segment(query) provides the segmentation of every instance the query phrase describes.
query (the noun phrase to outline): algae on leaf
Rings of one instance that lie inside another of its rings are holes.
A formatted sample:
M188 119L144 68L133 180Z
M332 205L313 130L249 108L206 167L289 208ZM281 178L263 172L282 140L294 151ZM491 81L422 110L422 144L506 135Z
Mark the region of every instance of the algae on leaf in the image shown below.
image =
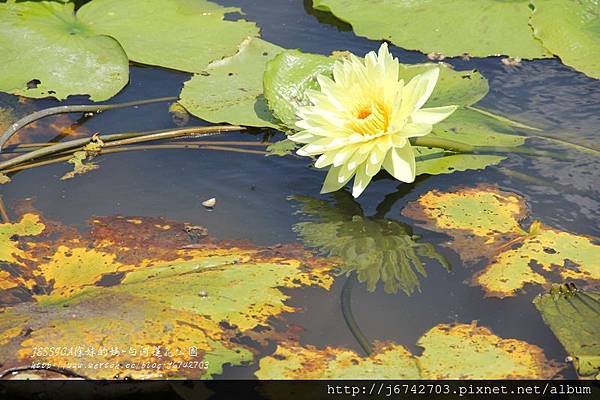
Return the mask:
M421 51L425 53L438 52L446 56L459 56L465 53L475 57L484 57L494 55L503 55L528 59L545 58L551 56L534 37L528 24L531 13L528 0L499 1L495 0L436 0L414 1L392 0L314 0L312 6L319 10L331 12L340 19L351 24L355 33L375 40L388 40L402 48Z
M120 91L128 82L129 67L127 57L120 44L112 37L99 34L84 20L74 13L74 5L70 2L65 4L53 1L31 2L9 2L0 4L0 90L6 92L33 98L50 97L64 99L71 95L89 95L92 101L100 101L108 99Z
M579 290L571 284L555 286L547 293L536 297L533 302L547 324L573 359L578 375L583 378L600 378L600 291L596 289L586 290Z
M258 36L258 29L255 24L244 20L224 20L225 14L241 11L237 8L221 6L206 0L93 0L80 8L78 16L95 31L115 38L122 45L130 60L140 63L160 66L190 72L201 72L211 62L234 54L243 40L250 36Z
M333 266L329 261L316 258L299 246L280 246L275 250L219 241L202 234L202 228L160 218L140 217L96 217L90 222L91 230L85 234L57 223L45 221L37 213L27 213L18 224L0 224L0 257L16 267L1 273L0 299L4 314L0 322L0 355L1 371L31 365L32 361L58 366L71 365L72 372L94 379L132 378L139 379L181 377L206 379L222 372L223 364L239 365L253 360L256 349L242 340L248 334L258 342L269 340L271 320L297 309L285 303L289 296L280 289L314 285L328 290L333 281L329 273ZM72 353L36 353L33 349L48 345L75 349ZM191 362L194 367L182 367L182 361ZM153 368L151 363L161 363L162 368ZM190 355L190 348L196 349L196 355ZM29 334L21 335L22 330L28 330Z
M313 346L301 346L295 343L283 343L278 346L274 354L260 359L259 368L255 375L260 379L464 379L551 379L562 367L546 358L541 348L520 340L500 338L488 329L473 324L440 324L427 331L416 344L424 349L422 356L415 356L403 346L392 342L376 342L374 353L366 358L349 349L330 347L321 350Z
M182 105L191 113L197 117L213 123L220 123L224 122L238 125L262 127L278 127L277 121L272 115L267 106L263 94L263 75L266 63L284 49L258 38L250 38L241 45L238 53L233 56L211 63L202 73L194 75L191 80L186 82L180 96Z
M572 67L593 78L600 79L600 3L596 0L544 0L535 2L535 9L531 21L535 36L541 40L544 46L559 57L563 63Z

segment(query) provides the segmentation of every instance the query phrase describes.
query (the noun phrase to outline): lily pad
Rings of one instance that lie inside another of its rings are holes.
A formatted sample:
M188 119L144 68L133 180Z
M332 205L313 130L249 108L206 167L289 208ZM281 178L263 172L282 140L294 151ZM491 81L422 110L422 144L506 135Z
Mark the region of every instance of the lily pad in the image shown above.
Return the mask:
M553 377L561 368L557 363L547 360L542 349L536 346L520 340L512 339L504 339L496 335L489 329L485 327L480 327L474 324L441 324L434 327L418 340L417 345L424 348L422 355L418 358L418 364L424 379L454 379L458 380L473 379L548 379Z
M600 378L600 290L580 290L571 285L557 285L551 289L549 293L537 296L533 302L545 321L573 359L578 375L583 378Z
M240 12L239 8L221 6L215 3L204 0L93 0L80 8L77 15L96 32L114 37L122 45L130 60L144 64L156 65L189 72L202 72L210 62L235 54L240 44L249 36L258 36L258 29L255 24L244 20L224 20L226 14Z
M531 21L535 36L542 41L544 46L559 57L563 63L572 67L593 78L600 79L600 6L596 0L545 0L535 2L535 9Z
M279 345L274 354L260 360L259 369L255 374L259 379L467 379L550 379L562 368L557 363L547 360L541 348L516 339L502 339L485 327L480 327L474 324L441 324L434 327L423 335L416 344L424 349L422 356L413 356L404 346L390 342L377 342L373 354L367 357L361 356L349 349L329 347L319 349L313 346L301 346L295 343L284 343Z
M313 5L318 10L331 12L340 19L351 24L355 34L377 40L388 40L401 47L426 53L439 52L446 56L459 56L466 53L472 56L481 57L500 55L530 59L550 56L539 41L535 39L528 24L531 13L528 0L501 1L493 0L480 0L475 2L468 0L405 1L401 0L314 0Z
M427 277L424 259L436 261L449 271L450 266L445 258L439 254L431 243L420 241L409 226L394 220L380 217L365 217L361 208L347 191L334 192L335 205L327 201L303 196L294 196L290 198L302 205L298 213L316 218L315 220L299 222L293 226L306 246L317 248L328 256L340 258L340 269L346 273L356 271L359 282L366 282L368 291L374 291L381 280L386 293L395 293L401 290L409 295L420 288L419 276Z
M489 186L482 185L472 188L460 188L451 192L430 191L402 210L403 215L417 220L427 229L448 234L452 239L448 244L468 265L483 260L486 267L474 275L473 282L483 288L487 296L504 297L513 296L528 283L547 285L558 280L572 279L591 284L600 282L600 246L596 245L592 238L548 227L538 222L533 222L527 231L522 228L520 221L529 213L524 199L514 193L505 192Z
M274 354L260 360L259 369L255 374L260 380L283 379L302 379L306 380L319 379L419 379L420 375L415 359L409 351L400 345L389 343L379 343L370 357L363 357L349 349L330 347L321 350L313 346L303 346L292 344L283 344L278 346Z
M443 122L435 125L431 135L442 137L473 145L506 146L521 146L527 137L517 135L517 129L530 129L530 127L472 106L480 100L489 92L488 80L475 70L457 71L440 63L440 78L426 106L431 107L458 105L459 109ZM286 50L269 62L264 75L264 91L267 102L274 115L290 130L296 130L296 111L300 106L307 105L309 101L305 94L306 89L319 89L316 76L320 74L331 76L336 57L344 57L346 53L340 53L330 57L312 54L305 54L295 50ZM507 157L500 155L476 154L457 154L438 149L415 147L416 164L417 174L428 174L435 175L482 168L499 163ZM409 81L412 77L431 68L432 63L413 65L400 64L399 78Z
M74 13L74 5L70 2L65 4L53 1L31 2L9 2L0 4L0 90L19 95L36 98L49 97L64 99L71 95L89 95L91 100L98 101L106 100L117 93L127 84L129 69L127 57L120 44L112 37L99 34L84 20Z
M218 123L224 122L238 125L277 128L277 122L269 110L264 99L262 79L266 63L284 49L257 38L250 38L242 44L238 53L231 57L211 63L201 74L194 75L191 80L186 82L180 96L180 102L190 113L209 122Z
M296 111L300 106L310 104L305 93L307 89L319 89L316 78L319 74L330 75L336 59L320 55L303 53L297 50L286 50L279 54L266 65L263 80L264 95L268 105L275 117L281 121L288 129L296 130L295 124L297 120Z
M47 363L93 379L186 377L206 379L220 373L224 364L238 365L252 361L256 350L240 340L247 334L255 338L269 331L269 320L296 309L285 302L289 297L280 289L312 285L327 289L332 283L330 262L314 258L302 248L284 245L276 250L256 248L248 244L220 242L207 235L204 228L158 218L143 217L98 217L90 220L91 230L87 233L45 220L35 213L27 213L19 224L0 224L2 258L15 266L1 272L15 284L0 289L0 300L3 304L3 317L0 323L0 361L3 370L30 365L34 362ZM59 351L39 351L48 348L66 349Z

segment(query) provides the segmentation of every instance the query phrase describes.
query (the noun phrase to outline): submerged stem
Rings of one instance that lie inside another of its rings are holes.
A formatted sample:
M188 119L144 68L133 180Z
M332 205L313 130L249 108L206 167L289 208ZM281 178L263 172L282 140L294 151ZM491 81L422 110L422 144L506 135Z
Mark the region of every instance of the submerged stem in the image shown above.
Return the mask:
M369 356L374 352L371 344L361 330L354 317L351 307L351 295L352 289L357 280L355 272L351 272L346 281L342 290L341 297L341 307L343 316L349 329L367 356Z
M160 98L140 100L114 104L94 105L69 105L53 107L37 111L24 117L11 125L0 137L0 153L5 143L19 130L30 123L50 115L65 113L86 112L98 113L106 110L122 108L139 105L149 104L153 103L178 100L178 97L163 97Z

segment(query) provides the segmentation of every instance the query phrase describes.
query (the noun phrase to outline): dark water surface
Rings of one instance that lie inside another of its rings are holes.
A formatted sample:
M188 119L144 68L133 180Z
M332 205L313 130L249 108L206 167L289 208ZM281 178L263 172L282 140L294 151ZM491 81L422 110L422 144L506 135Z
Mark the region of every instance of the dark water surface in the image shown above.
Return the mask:
M292 229L293 224L307 218L294 214L297 205L286 198L291 195L303 195L324 199L332 199L318 194L325 172L308 168L309 160L292 157L263 157L259 155L187 150L156 150L115 154L99 157L100 170L66 181L58 180L69 168L63 163L21 172L13 176L13 182L0 190L8 207L25 198L33 198L35 206L47 217L83 228L91 215L161 216L205 226L218 238L251 240L260 246L298 241ZM476 270L463 266L456 254L444 247L436 247L453 264L451 273L432 261L426 264L428 277L421 279L421 291L409 296L401 292L395 295L386 294L381 287L371 293L360 283L353 291L354 314L365 334L372 340L391 340L404 345L418 354L417 339L436 324L454 322L469 323L475 319L501 337L521 339L543 348L548 358L562 361L567 355L530 302L542 288L527 285L525 293L506 299L483 298L482 289L465 284ZM409 189L386 176L373 182L358 201L366 216L374 214L378 204L388 195L400 190L407 192L391 208L385 217L411 224L399 212L404 206L432 188L445 189L463 184L492 183L505 190L517 192L526 198L533 216L548 225L572 232L599 236L597 220L600 204L598 180L600 165L597 158L545 140L532 139L530 144L572 155L576 162L561 162L539 158L512 156L497 167L421 179ZM544 134L588 146L596 146L600 122L600 83L563 65L556 59L522 63L521 67L506 67L496 58L463 60L445 60L459 69L479 69L490 81L491 93L479 104L487 109L544 129ZM242 7L247 19L258 23L263 38L283 47L324 54L337 50L348 50L361 55L379 47L379 42L354 36L347 25L311 9L310 1L290 0L217 0L220 4ZM345 277L341 275L330 292L310 288L294 290L290 304L304 308L303 312L288 316L289 320L306 328L301 339L303 344L341 346L361 351L344 322L340 307L340 293ZM82 123L88 132L112 133L170 128L173 124L164 103L102 113ZM156 68L132 66L130 83L112 102L166 96L177 96L189 74ZM392 51L402 62L413 63L428 61L424 55L391 46ZM223 377L253 377L254 366L226 368ZM548 185L535 184L506 175L507 169L542 178ZM426 241L439 244L447 240L445 236L414 227L414 231ZM200 201L216 196L218 204L213 212L205 211ZM260 140L262 135L229 134L231 140ZM39 100L34 103L39 108L58 104L51 100ZM576 377L570 367L563 374L567 377ZM72 98L67 103L81 103L84 98Z

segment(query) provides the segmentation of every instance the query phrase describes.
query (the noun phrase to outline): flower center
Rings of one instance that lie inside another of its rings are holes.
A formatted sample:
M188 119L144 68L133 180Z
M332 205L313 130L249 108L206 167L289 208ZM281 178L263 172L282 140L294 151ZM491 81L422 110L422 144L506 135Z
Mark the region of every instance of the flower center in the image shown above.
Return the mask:
M357 118L362 120L368 117L372 114L371 109L370 107L362 107L357 111L356 116Z

